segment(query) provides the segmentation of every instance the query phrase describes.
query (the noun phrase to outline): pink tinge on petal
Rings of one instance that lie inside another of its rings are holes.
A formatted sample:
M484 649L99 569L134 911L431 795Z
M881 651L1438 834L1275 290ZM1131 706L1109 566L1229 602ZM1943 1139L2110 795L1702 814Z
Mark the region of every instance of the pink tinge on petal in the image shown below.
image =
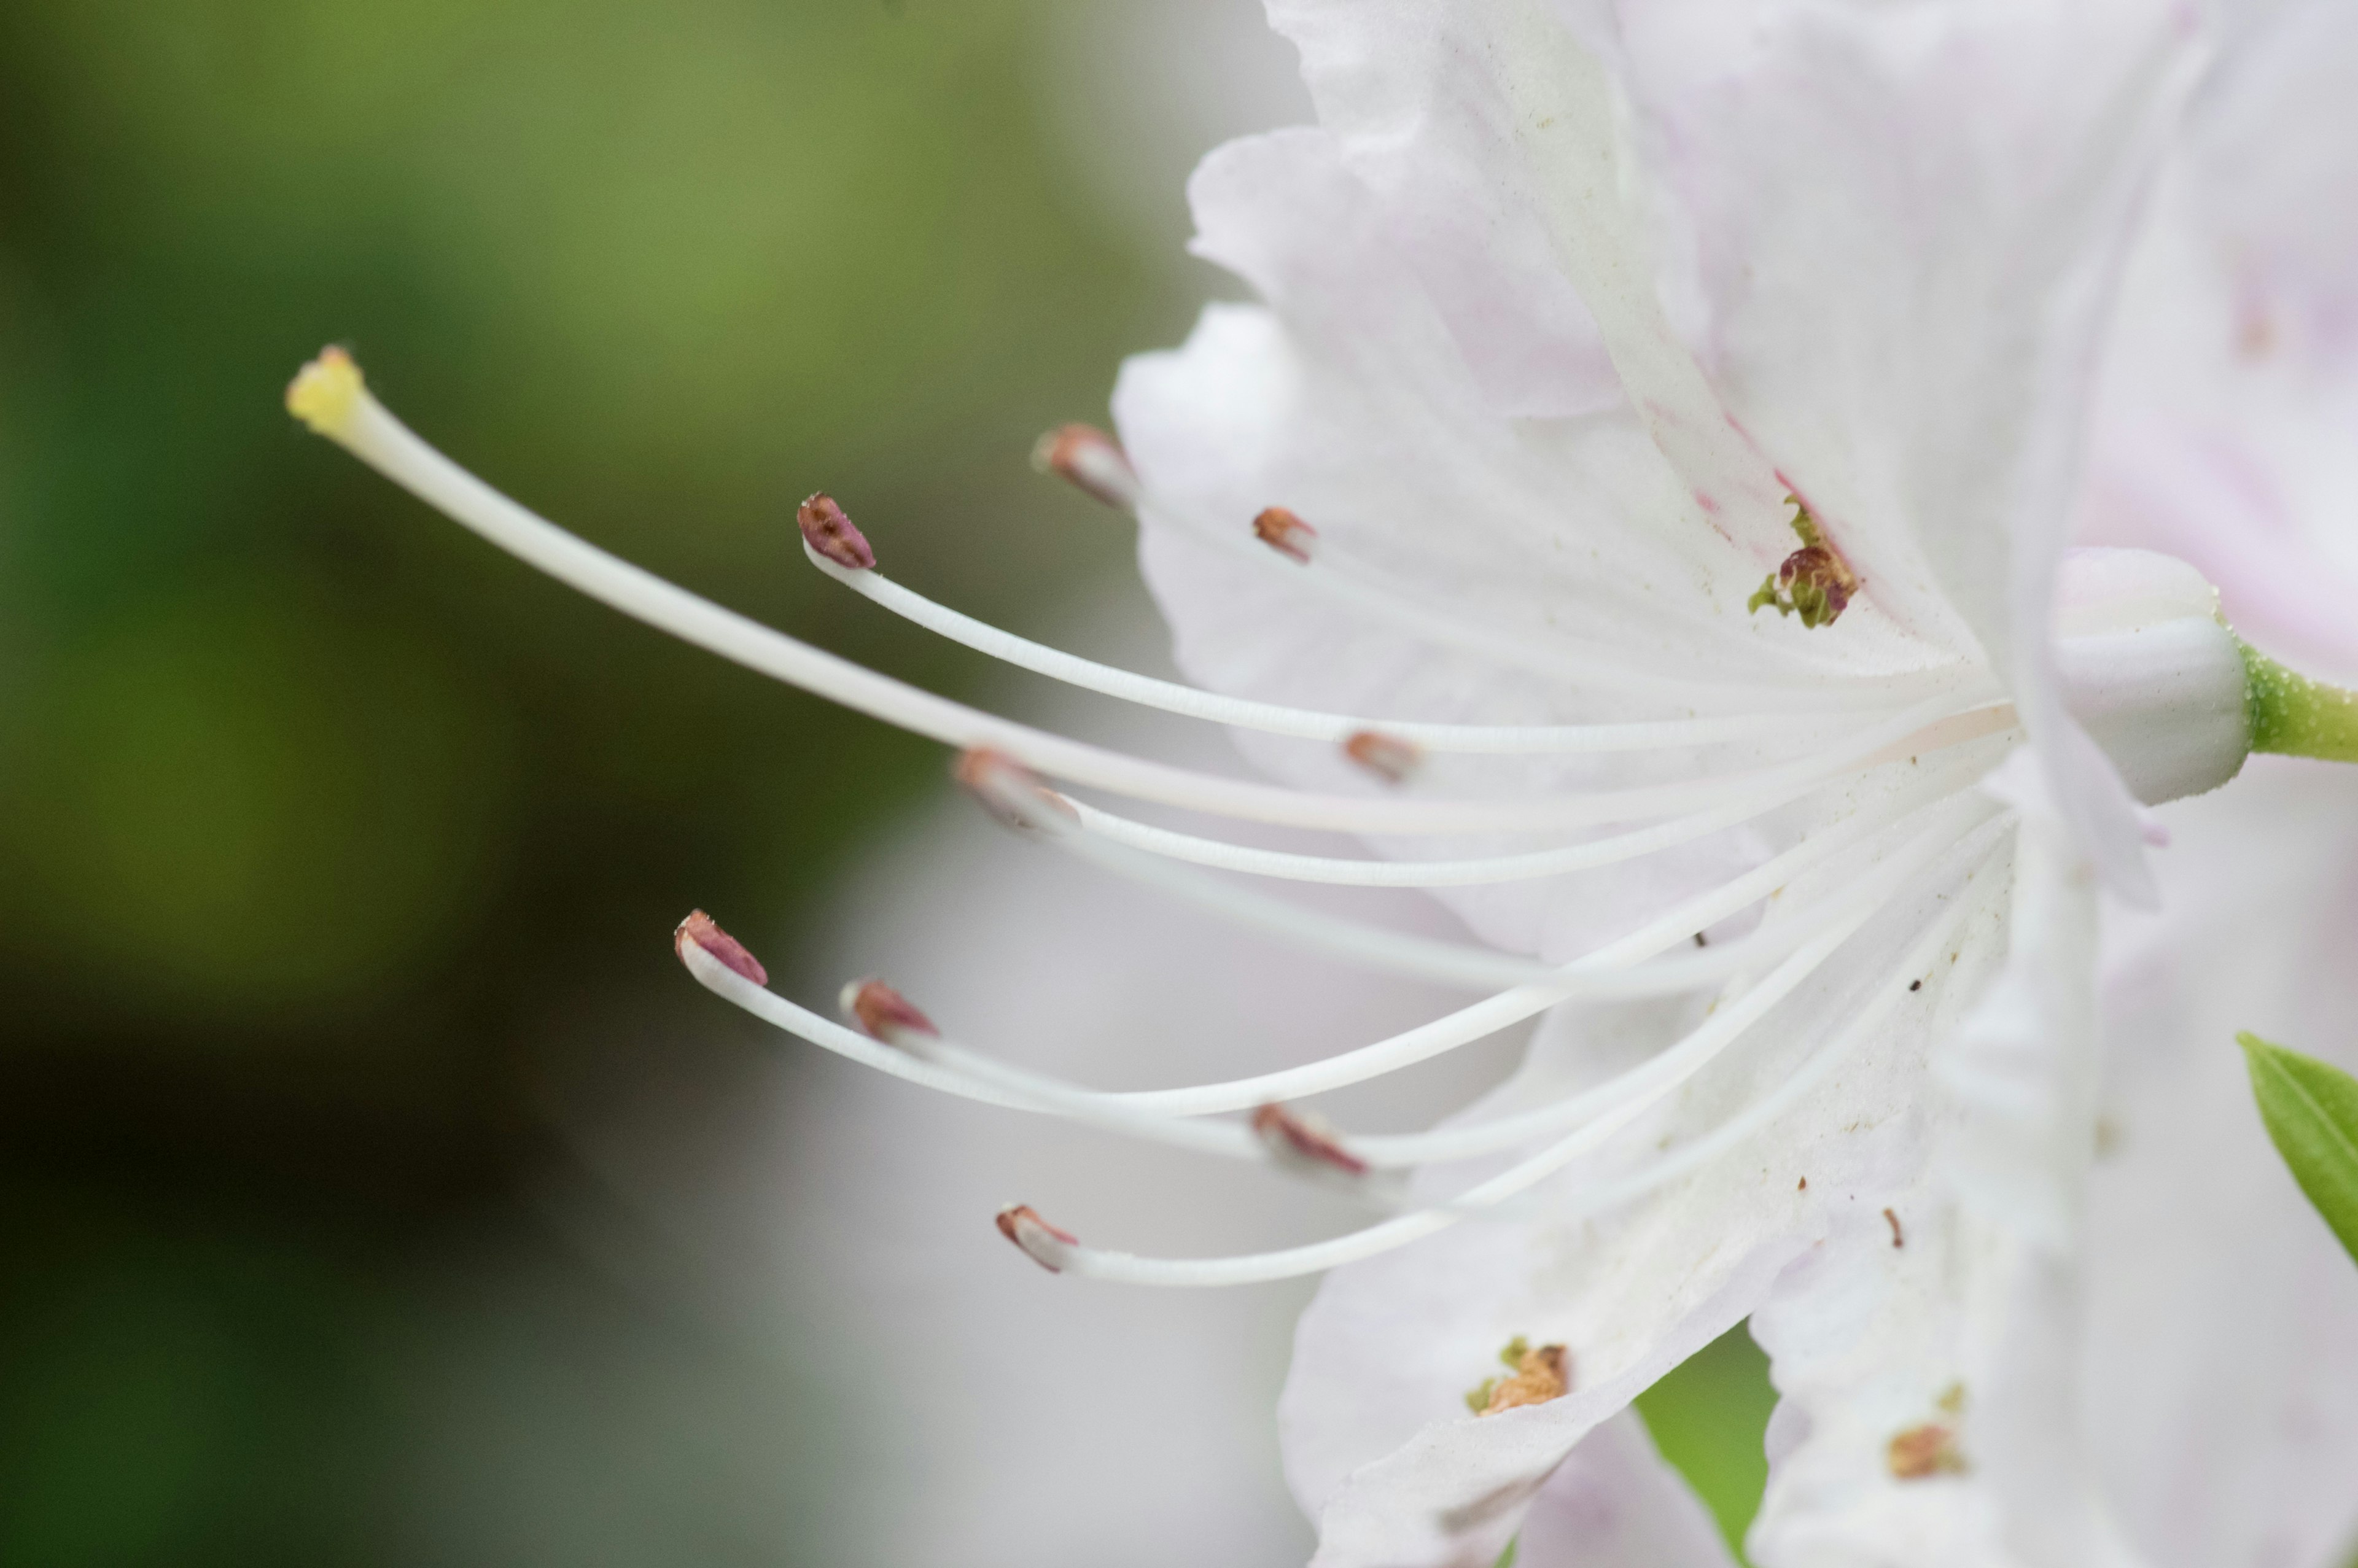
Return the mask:
M854 525L842 507L826 492L816 492L802 503L797 511L797 522L806 543L825 558L849 569L860 570L873 569L877 558L861 532Z
M675 930L675 950L685 960L690 944L738 976L758 986L766 986L768 978L764 967L740 943L719 927L708 914L698 909L684 919Z

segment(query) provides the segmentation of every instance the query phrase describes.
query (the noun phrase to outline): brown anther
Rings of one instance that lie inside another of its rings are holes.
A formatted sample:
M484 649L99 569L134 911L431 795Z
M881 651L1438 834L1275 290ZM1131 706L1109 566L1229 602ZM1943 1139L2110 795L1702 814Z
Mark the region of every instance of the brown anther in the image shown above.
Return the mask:
M1300 564L1309 565L1316 547L1317 531L1292 511L1283 507L1272 506L1262 510L1253 520L1253 532L1261 541L1279 553Z
M1358 730L1348 737L1342 747L1346 757L1390 784L1403 784L1416 770L1422 758L1422 750L1412 743L1375 730Z
M1900 1221L1893 1209L1887 1206L1881 1213L1888 1224L1892 1237L1892 1245L1894 1249L1904 1248L1904 1235Z
M1107 433L1087 424L1067 424L1045 433L1034 446L1031 459L1036 470L1058 476L1100 503L1126 511L1136 504L1141 488L1138 477L1119 443Z
M1919 1481L1946 1475L1963 1475L1971 1468L1957 1444L1955 1431L1942 1422L1928 1422L1899 1433L1889 1441L1887 1455L1887 1467L1894 1477L1903 1481Z
M876 564L876 557L861 532L854 525L842 507L826 492L816 492L802 503L797 510L797 520L803 538L812 550L837 565L854 570L872 569Z
M1477 1413L1485 1416L1519 1407L1547 1402L1565 1395L1570 1390L1573 1368L1568 1350L1561 1344L1543 1346L1523 1351L1517 1359L1514 1374L1493 1384L1487 1404Z
M1044 1257L1044 1251L1056 1242L1069 1247L1078 1245L1077 1238L1046 1222L1029 1205L1010 1205L997 1212L996 1224L1002 1234L1044 1269L1053 1273L1062 1271L1052 1252Z
M1003 753L979 746L961 753L952 771L956 782L968 792L1004 826L1027 831L1044 827L1041 812L1050 813L1076 826L1080 816L1070 802L1047 786L1036 773Z
M1252 1115L1250 1126L1265 1143L1281 1155L1322 1163L1356 1177L1367 1173L1368 1163L1347 1148L1336 1132L1316 1118L1293 1112L1279 1104L1271 1103L1260 1107Z
M895 1033L914 1033L934 1037L940 1032L923 1011L883 981L871 979L846 986L843 1000L844 1011L849 1011L866 1033L882 1042L893 1044Z
M768 983L765 968L743 946L720 928L707 914L699 910L692 912L675 930L675 951L685 963L690 945L740 977L762 987Z

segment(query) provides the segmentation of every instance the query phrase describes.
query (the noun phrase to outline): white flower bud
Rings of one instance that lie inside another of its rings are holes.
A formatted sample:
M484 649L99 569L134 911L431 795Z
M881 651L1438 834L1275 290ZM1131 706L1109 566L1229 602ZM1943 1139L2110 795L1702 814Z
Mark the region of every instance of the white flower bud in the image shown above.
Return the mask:
M2219 616L2217 592L2194 568L2172 557L2135 549L2087 548L2068 552L2059 574L2055 624L2057 665L2067 706L2119 769L2133 794L2148 806L2206 792L2234 778L2250 751L2251 736L2247 676L2240 642Z

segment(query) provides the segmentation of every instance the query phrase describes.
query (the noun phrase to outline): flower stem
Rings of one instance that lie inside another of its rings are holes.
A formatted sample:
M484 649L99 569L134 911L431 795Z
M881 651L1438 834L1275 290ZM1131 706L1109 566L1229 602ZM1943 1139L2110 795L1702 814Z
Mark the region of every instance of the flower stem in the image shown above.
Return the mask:
M2238 640L2246 673L2253 752L2300 756L2358 763L2358 693L2309 678L2280 664Z

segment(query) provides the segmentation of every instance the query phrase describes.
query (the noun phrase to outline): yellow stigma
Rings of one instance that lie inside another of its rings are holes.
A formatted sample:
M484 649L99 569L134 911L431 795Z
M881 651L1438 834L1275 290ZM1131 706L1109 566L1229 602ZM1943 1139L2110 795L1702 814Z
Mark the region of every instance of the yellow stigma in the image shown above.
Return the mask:
M301 369L287 387L286 400L288 410L317 434L335 438L341 435L350 423L365 392L363 374L350 354L341 347L330 346Z

